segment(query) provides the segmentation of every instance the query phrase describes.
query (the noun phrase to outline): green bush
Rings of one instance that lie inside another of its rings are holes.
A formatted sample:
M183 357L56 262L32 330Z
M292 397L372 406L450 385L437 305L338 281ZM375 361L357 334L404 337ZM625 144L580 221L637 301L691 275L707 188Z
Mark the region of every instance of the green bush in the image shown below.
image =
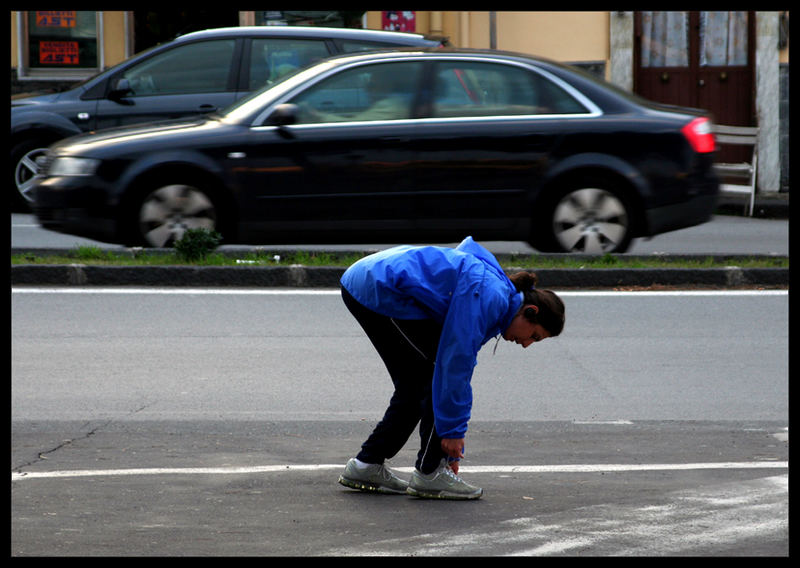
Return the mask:
M210 231L204 228L195 228L186 230L181 239L176 242L174 247L177 255L182 259L188 262L195 262L203 260L218 247L222 239L221 235L215 231Z

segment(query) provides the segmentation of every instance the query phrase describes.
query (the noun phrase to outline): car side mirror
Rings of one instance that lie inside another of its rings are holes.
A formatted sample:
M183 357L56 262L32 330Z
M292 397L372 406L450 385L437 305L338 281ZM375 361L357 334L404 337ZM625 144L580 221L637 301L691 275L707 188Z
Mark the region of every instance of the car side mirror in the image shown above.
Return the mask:
M111 89L108 95L109 99L119 103L125 104L122 100L126 95L132 92L128 78L119 78L112 84Z
M299 110L297 105L288 103L284 103L277 106L270 115L267 122L269 125L278 126L288 126L297 122Z

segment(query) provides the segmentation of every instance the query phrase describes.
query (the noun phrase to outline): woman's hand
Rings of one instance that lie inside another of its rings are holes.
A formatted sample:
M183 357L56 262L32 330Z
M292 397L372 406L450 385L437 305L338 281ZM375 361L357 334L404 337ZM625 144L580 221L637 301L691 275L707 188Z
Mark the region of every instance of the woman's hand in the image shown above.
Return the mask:
M459 439L442 439L441 444L442 450L450 457L456 459L460 459L464 457L465 438Z
M446 455L454 459L460 459L464 457L465 439L461 438L462 439L441 439L441 446Z
M454 473L458 475L459 465L459 460L464 457L465 438L459 439L441 439L441 448L450 459L449 466Z

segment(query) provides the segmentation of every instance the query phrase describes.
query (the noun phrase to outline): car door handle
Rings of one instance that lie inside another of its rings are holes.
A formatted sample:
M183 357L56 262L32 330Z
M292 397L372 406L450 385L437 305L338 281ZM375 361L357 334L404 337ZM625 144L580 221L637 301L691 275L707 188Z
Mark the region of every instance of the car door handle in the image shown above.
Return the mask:
M213 111L217 110L217 106L210 104L203 104L199 106L199 111L203 113L213 112Z
M384 137L380 137L377 139L381 142L400 143L407 142L411 139L409 137L393 136L386 136Z

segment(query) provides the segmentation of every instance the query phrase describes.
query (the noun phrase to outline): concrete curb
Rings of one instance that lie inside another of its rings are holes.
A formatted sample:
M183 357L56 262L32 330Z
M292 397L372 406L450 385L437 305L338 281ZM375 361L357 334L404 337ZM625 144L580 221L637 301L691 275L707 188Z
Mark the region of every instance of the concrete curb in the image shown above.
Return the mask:
M788 219L790 214L789 195L789 191L785 192L757 192L754 201L753 218L776 219ZM749 201L749 197L745 195L721 193L719 199L717 207L717 212L723 214L728 214L738 216L742 216L746 214L746 206Z
M126 266L103 266L72 264L68 265L15 265L11 267L11 285L91 286L164 286L187 287L245 287L338 288L340 278L345 269L341 267L314 267L296 266L244 267ZM593 288L667 286L754 287L789 286L789 268L744 268L730 266L722 268L690 268L660 269L641 268L619 269L536 269L540 287L556 288Z

